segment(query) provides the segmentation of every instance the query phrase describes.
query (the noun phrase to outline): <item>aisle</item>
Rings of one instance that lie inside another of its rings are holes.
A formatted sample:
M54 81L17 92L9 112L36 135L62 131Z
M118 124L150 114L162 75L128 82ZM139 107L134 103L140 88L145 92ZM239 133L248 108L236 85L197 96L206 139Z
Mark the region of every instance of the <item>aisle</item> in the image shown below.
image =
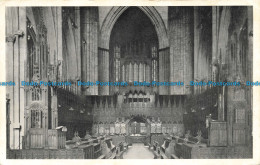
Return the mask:
M149 150L147 146L143 146L145 145L142 143L134 143L131 148L130 146L129 149L124 153L123 158L124 159L153 159L154 157L153 153Z

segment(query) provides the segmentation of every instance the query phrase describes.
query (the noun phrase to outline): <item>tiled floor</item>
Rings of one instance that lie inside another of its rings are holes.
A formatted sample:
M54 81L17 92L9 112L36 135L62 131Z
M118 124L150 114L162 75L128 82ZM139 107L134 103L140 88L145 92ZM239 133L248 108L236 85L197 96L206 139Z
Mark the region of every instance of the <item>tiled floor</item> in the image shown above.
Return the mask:
M148 149L148 146L144 146L144 144L142 143L136 143L131 146L133 147L129 147L127 151L124 153L123 158L124 159L153 159L154 157L153 153Z

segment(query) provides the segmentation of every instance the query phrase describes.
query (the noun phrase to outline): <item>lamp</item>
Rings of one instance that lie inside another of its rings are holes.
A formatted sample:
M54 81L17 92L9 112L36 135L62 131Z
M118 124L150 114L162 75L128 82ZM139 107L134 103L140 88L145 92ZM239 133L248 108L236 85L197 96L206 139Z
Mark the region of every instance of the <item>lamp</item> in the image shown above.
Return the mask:
M81 108L80 113L84 113L85 111L86 110L82 109Z
M74 111L73 107L70 107L69 111L70 109L70 111Z

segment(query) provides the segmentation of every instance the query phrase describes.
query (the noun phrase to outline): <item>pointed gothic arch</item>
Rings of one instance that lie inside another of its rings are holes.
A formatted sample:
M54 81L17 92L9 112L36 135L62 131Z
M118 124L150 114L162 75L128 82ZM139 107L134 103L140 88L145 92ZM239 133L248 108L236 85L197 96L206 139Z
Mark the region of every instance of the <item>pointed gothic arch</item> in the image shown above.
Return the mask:
M123 12L128 8L130 7L126 6L114 6L116 7L112 7L102 24L100 32L100 44L99 46L100 48L109 49L109 45L111 32L115 23ZM159 45L159 49L169 47L169 42L165 25L162 18L158 12L154 7L150 6L138 6L138 8L144 12L148 17L151 21L155 27L156 32L158 37Z

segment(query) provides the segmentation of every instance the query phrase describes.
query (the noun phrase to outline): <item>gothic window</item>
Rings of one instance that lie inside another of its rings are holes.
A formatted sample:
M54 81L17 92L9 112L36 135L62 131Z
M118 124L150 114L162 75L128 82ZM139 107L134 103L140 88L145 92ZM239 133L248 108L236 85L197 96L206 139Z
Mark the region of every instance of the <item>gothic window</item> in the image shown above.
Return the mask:
M45 128L47 123L46 124L47 118L46 119L45 114L47 111L47 107L43 106L43 105L36 101L31 103L27 110L28 113L25 114L28 115L28 120L27 120L29 128Z
M151 50L152 56L152 81L158 81L158 53L157 48L156 46L152 46Z
M130 61L129 68L129 82L133 82L133 66L131 62Z
M33 88L32 91L32 101L38 101L42 99L42 98L41 95L42 97L42 92L41 88Z
M120 48L117 44L114 48L114 69L115 81L119 81L120 77Z
M28 76L30 81L32 80L33 76L39 74L39 54L36 53L36 35L34 30L34 26L33 26L28 18L27 19L27 39L28 53L27 57L28 65Z
M140 123L140 133L142 134L146 134L147 132L145 123Z
M126 81L125 74L125 65L122 65L122 81Z
M38 110L31 110L31 128L42 128L42 119L43 115L42 111Z
M245 78L247 75L246 76L247 70L247 65L246 65L248 61L247 58L248 43L247 26L247 21L245 21L245 23L240 34L239 39L240 44L239 45L240 49L239 53L240 57L240 62L242 70L242 74Z

